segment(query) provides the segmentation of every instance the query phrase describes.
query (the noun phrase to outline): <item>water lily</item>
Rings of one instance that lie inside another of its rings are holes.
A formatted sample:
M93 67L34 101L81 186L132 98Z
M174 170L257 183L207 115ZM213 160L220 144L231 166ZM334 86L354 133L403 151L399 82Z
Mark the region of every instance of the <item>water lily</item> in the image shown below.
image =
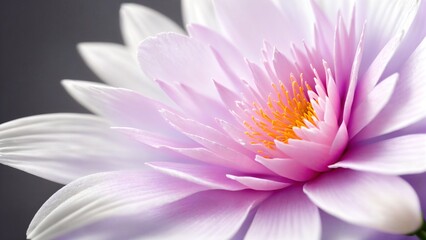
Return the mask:
M411 185L399 175L419 174L426 171L426 80L426 72L423 66L426 62L426 6L424 1L315 1L217 0L213 1L183 0L183 9L189 37L174 23L153 10L131 4L124 5L121 12L122 28L126 46L102 43L84 43L78 47L88 65L111 86L67 79L62 84L75 99L100 117L75 114L59 114L36 116L13 121L0 126L0 162L57 182L68 184L48 200L37 213L28 229L28 239L293 239L320 239L323 225L325 239L344 239L333 223L354 225L353 239L380 239L367 228L396 235L414 234L426 240L419 197L424 191Z

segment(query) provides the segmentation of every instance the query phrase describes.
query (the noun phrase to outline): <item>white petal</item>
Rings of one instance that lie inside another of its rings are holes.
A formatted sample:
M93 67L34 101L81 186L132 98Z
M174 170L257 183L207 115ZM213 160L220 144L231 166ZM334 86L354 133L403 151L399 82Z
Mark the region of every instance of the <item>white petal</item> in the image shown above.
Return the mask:
M77 178L90 174L105 171L138 168L143 167L143 159L149 155L147 148L139 148L111 130L106 122L92 115L78 114L46 114L18 119L0 125L0 163L22 170L43 178L60 183L67 183Z
M421 210L419 200L414 190L409 184L399 177L352 171L350 170L334 170L336 171L326 173L305 185L304 191L315 204L328 213L348 222L358 225L373 228L385 232L397 234L407 234L415 231L421 226L422 222Z
M321 225L318 208L309 200L303 192L300 187L293 187L277 192L264 202L260 206L247 233L245 240L273 240L277 239L300 240L320 240Z
M120 21L122 33L124 40L126 44L130 49L132 57L136 59L137 49L140 42L146 38L157 34L163 32L169 32L184 33L182 29L177 24L167 17L160 13L154 10L144 6L132 3L126 3L122 5L120 11Z
M35 240L40 239L57 239L58 236L79 228L101 221L117 217L141 213L160 206L179 200L202 190L202 187L165 176L154 172L146 171L125 171L119 172L102 173L88 176L75 181L69 184L52 196L41 208L35 216L31 223L27 232L27 237ZM132 230L130 226L126 230Z
M113 86L127 88L141 93L151 98L166 102L168 99L155 82L146 76L139 68L136 59L136 51L133 57L131 53L126 47L117 44L107 43L79 43L78 48L79 52L86 63L97 75L101 79L108 84Z
M139 48L138 58L141 67L144 72L153 79L161 80L167 83L173 83L178 82L190 86L199 93L211 97L215 99L219 99L218 95L214 89L213 79L230 84L228 79L218 64L210 48L201 42L193 38L177 34L169 33L164 33L152 38L149 38L142 42Z
M294 28L302 32L305 40L309 43L313 39L313 35L314 29L313 29L315 21L314 12L312 11L311 0L299 0L295 1L279 0L271 0L279 6L284 14L292 23Z
M349 168L355 170L366 171L384 174L391 174L396 175L421 173L426 171L426 134L414 134L390 139L360 147L351 149L341 158L342 160L330 167L336 167Z
M299 30L292 27L292 23L271 1L257 0L236 0L232 1L224 0L215 0L216 11L220 24L229 37L232 42L235 46L239 47L244 56L254 62L258 62L261 55L261 49L265 40L277 47L280 51L287 52L291 46L291 41L297 42L301 42L303 38Z
M182 7L184 23L185 25L195 23L205 26L209 27L211 29L219 31L220 29L215 12L212 0L182 0Z

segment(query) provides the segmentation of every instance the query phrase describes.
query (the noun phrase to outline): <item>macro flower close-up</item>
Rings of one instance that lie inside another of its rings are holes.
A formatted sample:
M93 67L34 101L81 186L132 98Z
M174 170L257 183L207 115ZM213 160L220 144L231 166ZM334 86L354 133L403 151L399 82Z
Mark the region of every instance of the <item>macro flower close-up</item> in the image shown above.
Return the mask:
M152 239L346 240L426 239L424 216L426 203L426 104L426 3L420 0L359 0L337 1L313 0L182 0L184 29L162 14L145 6L129 3L121 5L120 26L125 44L90 42L80 43L77 48L84 61L105 84L79 80L63 80L62 85L71 96L94 114L58 113L30 116L0 124L0 163L61 184L66 184L41 206L28 228L27 239Z

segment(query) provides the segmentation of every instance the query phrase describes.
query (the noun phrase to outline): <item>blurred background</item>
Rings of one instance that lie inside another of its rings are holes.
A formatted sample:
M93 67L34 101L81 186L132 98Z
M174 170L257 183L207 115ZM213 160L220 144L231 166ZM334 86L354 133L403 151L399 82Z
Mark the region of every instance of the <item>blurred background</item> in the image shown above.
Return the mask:
M17 1L9 0L1 2L0 13L0 123L31 115L58 112L88 112L71 99L60 85L60 79L75 79L95 81L100 81L85 65L76 50L76 44L80 42L112 42L123 43L119 27L119 14L120 4L124 2L132 2L142 4L161 12L182 26L180 0L149 0L129 1L107 0L72 0ZM32 218L40 206L62 186L0 164L0 239L9 240L20 240L25 239L25 232Z

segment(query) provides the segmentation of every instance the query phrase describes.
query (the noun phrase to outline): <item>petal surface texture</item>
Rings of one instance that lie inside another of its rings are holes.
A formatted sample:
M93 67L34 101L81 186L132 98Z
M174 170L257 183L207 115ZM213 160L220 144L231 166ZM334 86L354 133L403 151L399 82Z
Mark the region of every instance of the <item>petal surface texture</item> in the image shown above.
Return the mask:
M32 239L54 239L58 237L68 239L78 239L82 237L93 239L201 239L230 239L239 229L252 209L269 194L255 192L203 191L203 187L147 171L141 172L120 172L104 173L90 176L72 183L57 193L43 206L35 217L28 231L28 237Z
M291 187L293 188L282 190L277 192L264 202L259 208L248 231L245 239L250 240L263 239L267 240L280 239L294 239L315 240L319 240L321 230L319 213L318 209L306 196L300 187Z
M315 204L328 213L348 222L359 225L374 228L385 232L397 234L403 234L413 232L419 228L422 223L422 219L419 200L417 195L413 188L405 181L399 177L352 171L348 170L337 170L326 174L306 184L303 190Z
M0 163L14 167L49 180L64 184L83 176L94 173L106 171L140 168L149 155L148 149L137 146L132 142L111 130L107 122L95 116L84 114L47 114L23 118L5 123L0 125Z

